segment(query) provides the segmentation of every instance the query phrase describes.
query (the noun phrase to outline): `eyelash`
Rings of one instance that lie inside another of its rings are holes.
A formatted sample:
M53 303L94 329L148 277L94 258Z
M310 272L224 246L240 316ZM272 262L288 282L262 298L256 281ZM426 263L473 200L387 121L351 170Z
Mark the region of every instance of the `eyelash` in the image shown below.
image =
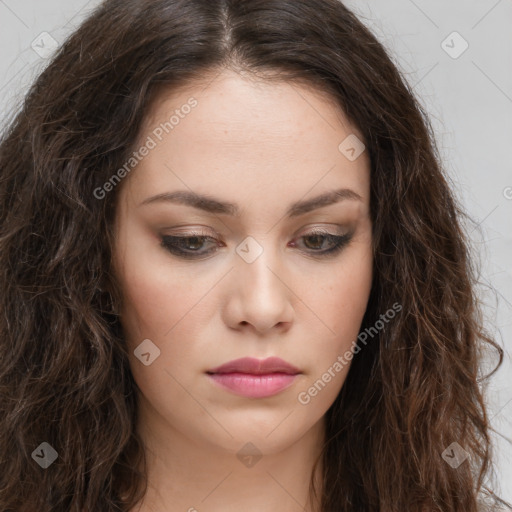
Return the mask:
M170 253L178 257L185 259L197 259L205 257L214 252L215 248L202 252L195 251L189 252L178 247L184 242L190 239L196 239L204 241L209 240L216 241L213 237L197 233L190 233L185 236L165 236L161 237L161 246ZM309 252L315 256L325 258L335 256L351 241L352 234L335 235L319 229L310 232L300 237L299 239L319 236L324 238L324 240L329 240L334 244L331 248L323 251L313 250L305 251Z

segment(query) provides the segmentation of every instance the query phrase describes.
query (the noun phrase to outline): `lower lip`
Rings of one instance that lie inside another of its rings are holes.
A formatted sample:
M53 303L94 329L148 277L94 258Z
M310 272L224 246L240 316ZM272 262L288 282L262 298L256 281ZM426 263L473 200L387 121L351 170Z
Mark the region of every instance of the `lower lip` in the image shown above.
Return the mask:
M227 373L225 374L209 374L209 377L218 384L230 390L239 395L254 398L260 398L272 396L282 391L291 385L297 375L293 375L281 373L266 374L260 375L240 373Z

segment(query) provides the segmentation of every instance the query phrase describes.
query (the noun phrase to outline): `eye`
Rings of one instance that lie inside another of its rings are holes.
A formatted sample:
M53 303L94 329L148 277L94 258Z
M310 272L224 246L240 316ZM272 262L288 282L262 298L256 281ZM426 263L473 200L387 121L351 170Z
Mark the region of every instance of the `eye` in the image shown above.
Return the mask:
M184 258L196 258L206 256L215 251L215 248L220 246L214 238L201 234L191 233L186 236L163 236L161 240L161 246L176 256ZM199 250L204 247L206 241L210 241L213 242L213 247L206 251Z
M304 240L304 245L306 246L306 250L316 256L323 257L333 256L341 251L350 241L352 237L352 234L335 235L321 229L317 229L302 236L297 240ZM294 241L291 246L295 246L297 245Z
M215 238L201 233L190 233L185 236L179 236L167 235L161 237L161 246L174 255L186 259L200 259L213 253L220 244ZM352 234L336 235L320 229L316 229L300 237L296 240L304 240L304 251L319 257L324 257L333 256L339 252L348 244L352 237ZM302 244L297 244L295 240L290 246L295 247ZM207 242L210 242L210 248L205 250L205 245L207 248Z

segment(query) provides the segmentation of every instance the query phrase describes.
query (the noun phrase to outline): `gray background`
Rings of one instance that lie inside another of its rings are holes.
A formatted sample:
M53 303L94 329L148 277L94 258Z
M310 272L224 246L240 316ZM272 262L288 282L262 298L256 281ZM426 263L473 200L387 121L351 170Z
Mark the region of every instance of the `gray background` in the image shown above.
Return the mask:
M512 439L512 163L510 155L512 139L512 2L508 0L483 0L471 2L463 0L389 0L350 0L345 3L354 10L386 46L430 115L446 169L453 181L456 194L479 227L468 226L482 265L480 297L485 308L489 330L494 333L505 350L505 362L488 386L487 400L492 424L499 434L493 434L498 489L506 500L512 503L512 442L505 439ZM58 45L100 1L98 0L0 0L0 125L4 125L22 100L28 86L48 62L44 57L52 51L52 40L42 32L48 32Z

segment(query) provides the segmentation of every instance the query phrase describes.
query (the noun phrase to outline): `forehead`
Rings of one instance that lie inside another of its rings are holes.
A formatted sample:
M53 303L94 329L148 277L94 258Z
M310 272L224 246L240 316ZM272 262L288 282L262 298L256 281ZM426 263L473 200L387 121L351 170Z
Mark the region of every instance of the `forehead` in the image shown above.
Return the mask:
M142 133L146 133L161 122L169 119L176 112L183 121L183 115L179 111L183 108L188 111L186 104L192 98L196 98L199 108L193 107L194 129L198 137L205 131L208 139L223 134L240 138L244 133L257 134L281 141L292 141L293 137L306 136L314 140L316 136L323 137L328 129L335 131L341 129L354 133L358 131L347 119L334 98L326 91L305 83L299 84L292 81L278 81L274 76L271 81L227 70L210 78L186 83L176 89L161 89L154 98L146 115Z
M367 155L363 154L355 161L350 161L341 153L339 146L346 138L355 135L362 140L358 130L348 121L335 101L324 91L292 82L255 80L227 70L211 80L188 84L178 89L160 91L147 114L138 142L140 147L151 138L155 146L140 162L129 179L137 186L132 190L138 195L164 192L173 187L189 188L199 192L228 191L243 194L278 188L282 194L292 194L300 198L320 182L321 190L341 186L350 186L363 196L368 194L369 176Z

